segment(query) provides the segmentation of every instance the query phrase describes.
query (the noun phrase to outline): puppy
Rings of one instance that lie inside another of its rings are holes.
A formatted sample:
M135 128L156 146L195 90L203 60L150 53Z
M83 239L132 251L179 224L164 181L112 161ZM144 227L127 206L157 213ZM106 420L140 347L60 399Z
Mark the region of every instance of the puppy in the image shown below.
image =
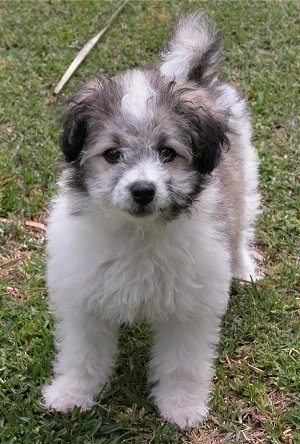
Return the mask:
M212 376L215 349L219 339L220 321L226 309L232 277L250 280L255 278L255 265L249 251L259 200L258 191L257 156L251 144L251 126L245 103L236 89L217 78L221 41L213 23L200 14L192 13L181 18L172 33L158 65L149 69L136 69L122 73L112 79L97 77L86 84L69 102L64 113L61 146L67 163L59 182L59 193L52 206L49 219L47 248L48 258L47 278L50 297L55 309L58 322L56 334L58 354L54 364L55 379L43 390L45 406L66 413L76 405L85 411L93 405L95 397L111 375L117 353L118 330L121 325L143 320L149 322L155 332L149 376L154 401L165 418L183 428L191 427L205 419Z

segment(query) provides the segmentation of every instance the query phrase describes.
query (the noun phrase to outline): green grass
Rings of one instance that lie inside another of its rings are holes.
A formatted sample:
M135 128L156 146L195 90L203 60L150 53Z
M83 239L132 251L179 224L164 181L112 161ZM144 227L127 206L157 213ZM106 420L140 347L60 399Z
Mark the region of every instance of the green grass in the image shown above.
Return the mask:
M0 360L0 438L3 443L294 443L300 442L300 386L299 263L299 165L299 115L299 39L298 19L300 11L299 2L243 1L148 1L132 2L89 55L56 101L53 97L53 88L77 52L94 32L99 29L119 2L87 1L7 1L0 4L0 215L2 219L0 234L1 355ZM49 312L44 280L43 229L26 225L25 221L43 222L48 201L55 191L55 183L61 158L58 148L59 117L63 100L73 93L80 83L98 71L112 75L122 69L155 62L162 44L175 19L182 12L197 7L205 10L216 20L226 39L224 74L242 90L249 100L254 126L254 142L258 149L261 161L262 214L258 226L258 249L263 253L265 278L256 284L243 286L234 282L229 310L224 321L209 421L200 428L184 433L164 422L148 399L146 376L148 353L151 336L145 325L122 331L120 355L111 387L99 395L98 404L90 412L82 413L75 409L70 417L45 411L40 404L40 390L51 374L53 318Z

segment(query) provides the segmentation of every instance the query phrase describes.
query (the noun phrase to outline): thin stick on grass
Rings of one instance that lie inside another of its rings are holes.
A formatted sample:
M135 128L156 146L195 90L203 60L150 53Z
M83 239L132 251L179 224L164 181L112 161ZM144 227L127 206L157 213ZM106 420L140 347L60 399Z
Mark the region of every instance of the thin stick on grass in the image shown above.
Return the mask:
M105 33L113 21L119 14L121 11L130 0L124 0L123 2L116 10L107 21L104 27L96 34L91 38L89 40L79 52L75 58L54 89L54 94L58 94L71 77L76 70L89 53L99 40L101 36Z
M26 220L25 223L26 226L42 231L46 232L46 228L45 224L39 222L28 220Z
M43 223L30 220L23 221L21 220L12 220L5 218L0 217L0 223L10 224L14 224L20 226L21 226L25 224L25 226L33 228L44 232L46 231L46 227Z
M6 260L0 263L0 270L2 270L12 265L13 265L18 262L25 260L27 257L27 255L28 254L24 253L20 256L16 258Z

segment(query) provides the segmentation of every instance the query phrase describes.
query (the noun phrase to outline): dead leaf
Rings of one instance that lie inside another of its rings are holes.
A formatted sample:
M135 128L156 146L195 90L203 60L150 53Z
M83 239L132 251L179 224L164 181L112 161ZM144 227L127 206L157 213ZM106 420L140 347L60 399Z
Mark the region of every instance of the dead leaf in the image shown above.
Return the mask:
M53 95L49 95L46 99L46 103L49 104L57 103L58 102L58 98L57 97Z
M168 16L166 14L162 13L163 14L159 14L157 17L158 21L161 22L166 22L168 20Z
M46 231L46 226L42 223L34 221L27 220L29 221L25 221L25 225L30 227L38 229L44 231Z

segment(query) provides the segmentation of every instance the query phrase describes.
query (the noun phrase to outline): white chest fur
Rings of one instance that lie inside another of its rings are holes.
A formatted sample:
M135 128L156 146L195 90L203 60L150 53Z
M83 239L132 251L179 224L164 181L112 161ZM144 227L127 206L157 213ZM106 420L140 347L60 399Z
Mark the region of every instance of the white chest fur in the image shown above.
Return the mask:
M180 220L137 230L132 228L132 224L113 226L113 221L106 219L98 220L86 215L68 215L62 206L56 205L49 222L48 260L48 283L54 305L58 299L69 307L80 310L97 311L102 317L118 324L143 319L153 322L166 319L173 314L184 320L196 312L205 316L208 310L214 310L215 297L221 298L223 302L218 301L218 311L223 304L225 310L230 277L229 257L225 246L220 242L213 224L202 220L206 215L189 217L185 216Z

